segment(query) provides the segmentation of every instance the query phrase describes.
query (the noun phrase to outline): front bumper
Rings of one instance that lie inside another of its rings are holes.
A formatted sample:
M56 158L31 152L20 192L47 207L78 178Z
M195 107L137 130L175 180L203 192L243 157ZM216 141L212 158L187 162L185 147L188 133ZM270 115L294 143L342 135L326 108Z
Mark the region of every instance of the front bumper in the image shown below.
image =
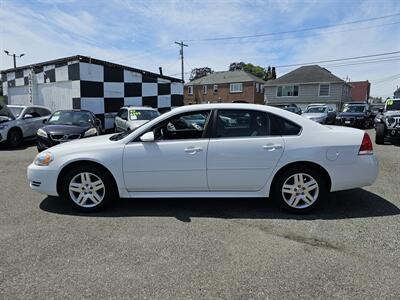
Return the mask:
M53 196L58 196L57 188L57 184L58 170L52 170L51 168L43 166L38 166L32 163L32 164L28 166L27 173L27 178L29 183L32 190L48 195Z
M343 117L339 119L336 119L336 125L343 126L358 127L362 127L365 125L366 119L364 118L360 119L353 117Z

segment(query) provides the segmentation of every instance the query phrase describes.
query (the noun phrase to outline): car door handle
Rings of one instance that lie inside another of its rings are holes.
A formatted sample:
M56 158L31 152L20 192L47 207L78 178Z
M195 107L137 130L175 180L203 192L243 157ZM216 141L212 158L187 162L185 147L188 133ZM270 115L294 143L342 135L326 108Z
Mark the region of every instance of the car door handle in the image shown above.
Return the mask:
M187 147L189 148L185 148L184 151L188 153L193 154L197 152L199 152L203 150L201 147Z
M280 144L268 144L263 146L264 149L269 151L273 151L277 149L281 149L284 147Z

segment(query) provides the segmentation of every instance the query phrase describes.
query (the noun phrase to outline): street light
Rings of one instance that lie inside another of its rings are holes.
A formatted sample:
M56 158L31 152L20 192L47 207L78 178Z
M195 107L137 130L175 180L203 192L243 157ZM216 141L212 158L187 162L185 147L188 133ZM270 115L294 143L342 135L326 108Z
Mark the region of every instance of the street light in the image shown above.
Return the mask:
M16 59L17 57L20 58L26 54L23 53L19 55L14 54L16 53L12 54L10 54L9 51L5 50L3 51L7 54L5 55L12 56L13 56L14 68L16 68Z

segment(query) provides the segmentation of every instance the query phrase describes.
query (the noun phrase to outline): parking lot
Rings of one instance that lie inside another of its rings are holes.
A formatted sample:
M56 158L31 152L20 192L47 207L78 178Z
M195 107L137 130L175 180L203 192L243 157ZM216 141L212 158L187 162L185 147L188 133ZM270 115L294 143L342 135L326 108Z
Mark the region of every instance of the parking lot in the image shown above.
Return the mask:
M381 165L378 180L370 187L331 194L320 208L312 214L300 216L282 212L271 200L243 199L158 199L118 200L110 210L87 215L76 212L60 199L31 192L26 180L26 167L30 164L37 152L33 143L27 143L20 149L0 148L1 187L0 192L0 297L6 299L80 298L95 297L101 298L200 299L333 298L400 299L400 147L393 145L373 146ZM368 130L373 140L375 130Z

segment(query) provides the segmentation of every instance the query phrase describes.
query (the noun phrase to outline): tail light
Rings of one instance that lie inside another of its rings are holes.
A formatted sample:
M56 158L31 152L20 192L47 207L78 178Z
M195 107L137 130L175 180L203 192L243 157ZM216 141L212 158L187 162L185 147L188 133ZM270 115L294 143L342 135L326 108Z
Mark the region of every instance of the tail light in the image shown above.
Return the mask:
M365 133L363 137L363 138L359 151L358 155L369 155L373 154L373 146L370 138L368 134L369 133Z

